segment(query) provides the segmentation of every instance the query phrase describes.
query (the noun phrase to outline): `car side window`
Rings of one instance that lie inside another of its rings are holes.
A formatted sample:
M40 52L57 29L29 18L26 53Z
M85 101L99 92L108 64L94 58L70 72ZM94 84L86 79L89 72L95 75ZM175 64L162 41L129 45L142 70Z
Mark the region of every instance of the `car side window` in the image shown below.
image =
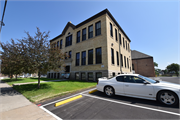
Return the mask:
M134 79L132 79L132 76L124 76L124 82L133 83L135 83Z
M124 76L117 76L116 79L118 82L124 82Z
M140 78L135 76L131 76L132 78L135 82L136 83L144 83L144 80Z

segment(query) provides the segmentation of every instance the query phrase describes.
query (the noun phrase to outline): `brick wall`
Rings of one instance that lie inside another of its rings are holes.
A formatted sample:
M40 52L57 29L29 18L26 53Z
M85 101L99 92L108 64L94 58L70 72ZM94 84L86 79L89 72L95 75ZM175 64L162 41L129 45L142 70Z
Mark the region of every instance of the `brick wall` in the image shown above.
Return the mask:
M155 77L155 72L154 67L153 58L144 58L142 59L133 59L132 62L133 66L134 64L134 69L135 73L140 74L147 77Z

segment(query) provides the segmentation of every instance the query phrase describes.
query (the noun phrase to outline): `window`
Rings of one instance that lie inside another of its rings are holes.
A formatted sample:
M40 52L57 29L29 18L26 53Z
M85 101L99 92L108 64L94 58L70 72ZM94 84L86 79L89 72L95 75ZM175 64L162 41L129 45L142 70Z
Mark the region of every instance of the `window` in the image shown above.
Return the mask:
M78 80L79 80L79 72L75 73L75 79Z
M144 81L144 80L138 77L134 76L124 76L124 82L135 83L143 83Z
M96 75L96 80L97 82L99 77L100 79L102 76L102 72L97 72Z
M62 44L63 40L60 40L60 49L62 49Z
M82 65L86 65L86 51L83 51L82 54L82 59L81 63Z
M121 44L121 34L119 32L119 44Z
M80 53L76 53L76 66L80 66L79 65Z
M129 69L129 62L127 57L127 66Z
M118 41L117 36L117 29L115 29L115 35L116 39L115 37L116 41Z
M114 78L115 75L115 72L112 73Z
M67 59L68 55L67 56L67 51L65 54L65 59Z
M81 80L86 80L86 76L85 72L82 72L81 75Z
M88 38L92 38L93 36L93 25L92 25L88 27L90 28L89 29Z
M114 63L114 49L111 48L111 59L113 65Z
M130 52L130 47L128 42L128 49Z
M65 44L66 47L72 45L72 35L71 35L67 37L66 38L66 46Z
M116 50L117 62L118 67L119 65L119 54Z
M127 49L127 40L126 42L126 51Z
M71 58L71 51L69 51L69 58Z
M80 31L78 31L77 34L77 39L76 43L79 43L80 41Z
M116 80L119 82L124 82L124 76L120 76L116 77Z
M111 22L110 25L110 34L113 38L113 30Z
M85 27L82 31L82 41L86 40L86 29Z
M100 21L95 24L96 30L96 36L100 35L101 33L101 22Z
M122 54L120 55L121 59L121 66L123 66L123 55Z
M125 47L124 38L123 36L123 47Z
M93 64L93 49L89 50L88 51L88 65Z
M126 57L124 55L124 63L125 61L124 65L125 63L125 69L126 67Z
M57 41L57 48L59 48L59 41Z
M101 48L96 48L96 64L101 63L102 63L102 57Z
M132 70L134 70L134 64L132 64Z
M93 72L89 72L88 75L88 80L93 81Z

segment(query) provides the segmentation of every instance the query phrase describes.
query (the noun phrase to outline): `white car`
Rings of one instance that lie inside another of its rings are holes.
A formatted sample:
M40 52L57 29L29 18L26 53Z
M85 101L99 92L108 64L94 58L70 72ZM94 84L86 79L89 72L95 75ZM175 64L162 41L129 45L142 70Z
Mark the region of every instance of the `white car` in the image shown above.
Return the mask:
M132 97L147 99L153 100L157 100L167 105L173 106L178 104L180 99L180 85L168 82L162 81L153 80L149 78L142 76L138 74L121 74L110 79L104 78L100 78L99 77L98 82L96 87L98 91L104 92L107 96L120 95Z

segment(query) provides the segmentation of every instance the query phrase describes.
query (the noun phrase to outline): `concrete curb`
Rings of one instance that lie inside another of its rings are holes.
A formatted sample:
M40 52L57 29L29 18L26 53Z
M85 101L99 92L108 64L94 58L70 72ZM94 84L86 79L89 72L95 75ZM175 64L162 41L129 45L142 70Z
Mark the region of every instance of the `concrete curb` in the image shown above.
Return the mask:
M70 98L60 102L56 103L55 102L55 107L65 104L74 100L78 99L82 97L82 95L78 95L78 96Z
M90 91L89 94L93 93L97 91L97 89Z

